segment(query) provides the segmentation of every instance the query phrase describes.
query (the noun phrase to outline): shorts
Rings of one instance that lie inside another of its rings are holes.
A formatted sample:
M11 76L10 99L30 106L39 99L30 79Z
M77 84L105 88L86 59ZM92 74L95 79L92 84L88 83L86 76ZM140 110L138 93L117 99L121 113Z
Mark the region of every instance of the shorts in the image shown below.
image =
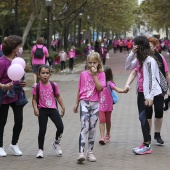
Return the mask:
M39 67L43 64L35 64L37 65L32 65L32 72L38 74L38 71Z
M111 111L105 111L107 112L99 111L99 122L102 123L110 123L111 121Z

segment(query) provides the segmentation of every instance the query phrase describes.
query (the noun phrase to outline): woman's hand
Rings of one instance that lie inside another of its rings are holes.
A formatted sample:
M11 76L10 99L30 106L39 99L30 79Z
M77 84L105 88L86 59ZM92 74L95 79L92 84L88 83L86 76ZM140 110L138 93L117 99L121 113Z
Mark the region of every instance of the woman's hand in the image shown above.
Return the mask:
M125 93L126 93L130 90L130 86L125 86L124 89Z
M25 80L21 82L20 83L21 87L25 87L26 85L26 81Z
M13 85L12 81L11 83L3 84L2 87L3 90L11 90L13 86Z

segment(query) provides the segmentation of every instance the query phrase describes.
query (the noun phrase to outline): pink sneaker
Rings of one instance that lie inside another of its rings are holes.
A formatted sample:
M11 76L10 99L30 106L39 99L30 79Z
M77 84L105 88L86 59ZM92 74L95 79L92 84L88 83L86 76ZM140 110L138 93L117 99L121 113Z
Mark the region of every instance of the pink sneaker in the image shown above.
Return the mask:
M110 135L107 135L106 133L105 140L104 138L105 142L110 142Z
M105 145L106 143L104 139L105 138L101 138L99 142L101 145Z

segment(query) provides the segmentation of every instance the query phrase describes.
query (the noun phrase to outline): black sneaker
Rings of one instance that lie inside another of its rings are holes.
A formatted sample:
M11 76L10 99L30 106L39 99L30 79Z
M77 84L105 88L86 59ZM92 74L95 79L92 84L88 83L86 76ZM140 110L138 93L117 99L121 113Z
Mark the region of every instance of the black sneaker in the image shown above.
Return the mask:
M154 138L156 140L157 144L162 145L164 144L164 142L161 137L162 136L159 136Z

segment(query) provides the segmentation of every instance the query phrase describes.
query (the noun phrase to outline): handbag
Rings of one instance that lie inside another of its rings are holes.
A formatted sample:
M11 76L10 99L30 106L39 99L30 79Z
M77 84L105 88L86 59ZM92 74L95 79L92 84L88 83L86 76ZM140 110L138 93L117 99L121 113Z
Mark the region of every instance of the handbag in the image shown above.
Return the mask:
M158 83L162 90L162 93L165 94L167 93L168 87L167 81L165 77L164 76L160 70L159 72L160 80L160 84L157 78L156 79Z
M107 83L107 86L111 94L113 100L113 104L116 104L117 103L119 99L115 91L111 89L110 85Z

